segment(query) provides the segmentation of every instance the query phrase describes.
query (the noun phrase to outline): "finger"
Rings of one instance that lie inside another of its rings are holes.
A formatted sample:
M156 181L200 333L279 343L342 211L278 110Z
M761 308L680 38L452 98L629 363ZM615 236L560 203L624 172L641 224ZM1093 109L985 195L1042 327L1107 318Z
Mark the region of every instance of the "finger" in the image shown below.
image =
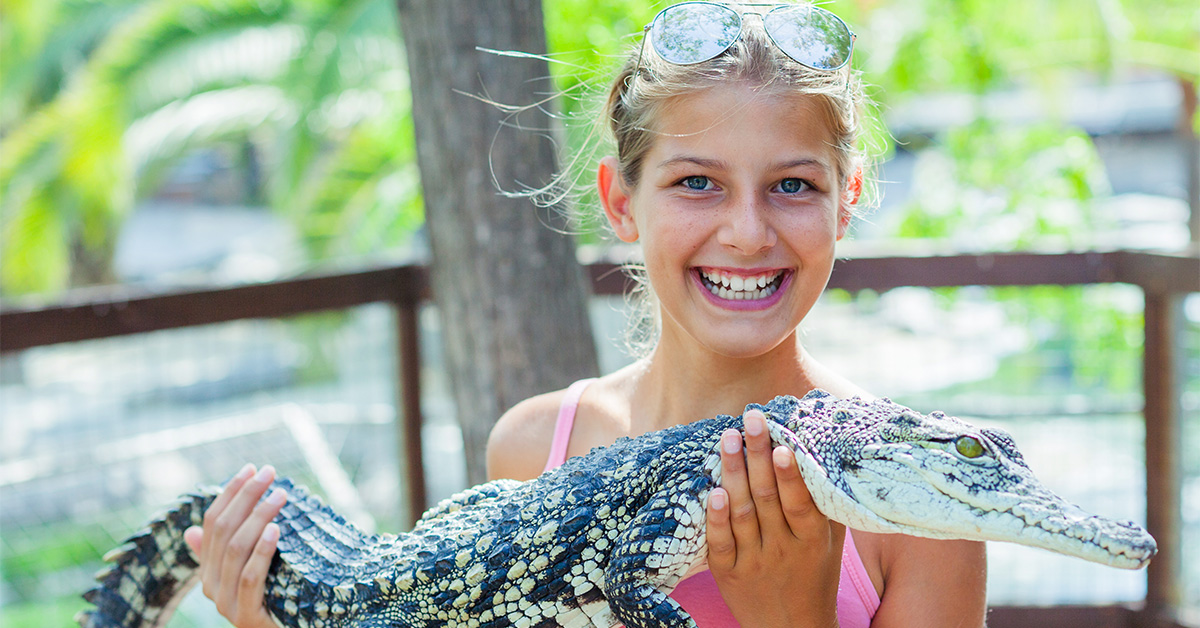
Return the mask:
M257 539L252 552L240 574L238 581L237 604L238 620L232 623L239 624L255 615L265 614L265 609L263 604L266 578L276 549L280 533L279 525L271 522L263 530Z
M756 509L758 523L761 528L769 530L784 530L787 525L780 503L780 490L775 475L770 434L768 432L765 414L758 410L747 411L744 417L747 472L750 492Z
M191 551L194 557L198 558L201 554L203 543L203 529L198 526L191 526L184 531L184 539Z
M707 509L707 530L708 560L710 568L725 571L732 569L736 561L736 545L730 523L729 508L729 496L725 489L718 487L711 492Z
M223 510L211 522L206 515L205 530L205 558L210 563L206 568L204 579L204 593L216 602L220 611L222 600L231 596L228 592L230 587L226 578L231 569L240 569L245 559L244 554L249 552L249 545L241 552L230 553L228 545L234 536L242 527L251 510L260 499L274 478L274 470L270 465L266 465L235 491ZM227 568L226 563L232 560L236 564Z
M773 450L773 460L780 493L781 510L788 526L798 538L814 540L813 535L824 535L828 529L827 521L816 506L810 492L804 482L793 452L786 447L780 446Z
M214 600L215 592L213 583L214 575L220 573L220 549L218 545L217 522L233 498L255 474L256 470L253 464L247 463L239 472L235 474L205 511L203 519L203 526L208 532L207 536L209 541L201 546L201 551L198 556L200 565L200 576L203 584L202 588L206 596Z
M721 443L722 457L722 475L721 486L727 491L729 498L729 516L735 541L739 543L755 542L759 537L759 527L755 507L749 487L741 433L735 429L728 429L722 435Z
M221 515L238 492L255 474L256 470L252 463L247 463L229 480L220 493L209 506L205 512L204 519L205 526L212 523Z
M220 575L221 584L216 601L219 610L229 618L235 617L239 607L245 605L241 597L241 592L244 587L245 570L259 541L268 525L286 501L286 493L281 489L275 489L263 500L255 505L230 539L225 550ZM260 600L253 600L257 605Z

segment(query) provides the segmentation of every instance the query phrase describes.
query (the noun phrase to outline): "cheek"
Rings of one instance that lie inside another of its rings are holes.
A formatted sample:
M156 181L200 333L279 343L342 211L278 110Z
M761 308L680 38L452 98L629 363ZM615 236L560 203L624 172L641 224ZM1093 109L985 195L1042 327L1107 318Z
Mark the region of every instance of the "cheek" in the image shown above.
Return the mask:
M683 212L672 213L663 211L643 223L643 252L649 261L652 257L660 259L671 258L676 259L689 257L702 246L706 236L706 227L703 222Z
M795 243L797 249L802 251L815 250L821 250L832 247L838 239L838 221L836 212L832 210L826 211L815 210L807 212L802 212L792 216L781 225L782 230L791 235L789 239Z

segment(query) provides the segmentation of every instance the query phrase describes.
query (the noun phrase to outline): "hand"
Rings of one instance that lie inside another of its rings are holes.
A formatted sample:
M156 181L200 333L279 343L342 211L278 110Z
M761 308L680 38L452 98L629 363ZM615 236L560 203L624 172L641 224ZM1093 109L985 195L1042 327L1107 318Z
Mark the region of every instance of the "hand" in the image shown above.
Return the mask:
M278 628L264 606L265 579L279 538L278 524L270 523L286 501L286 493L278 488L260 503L261 497L274 479L274 468L266 466L256 473L253 465L248 464L231 480L205 513L202 528L193 526L185 531L184 538L198 558L204 594L216 603L217 609L226 619L239 628Z
M801 477L793 452L782 446L772 451L764 414L754 409L744 415L746 438L743 458L741 434L732 428L722 435L722 487L714 489L709 499L707 538L710 570L730 610L741 625L760 627L775 626L836 627L837 588L839 584L844 527L825 518L816 507Z

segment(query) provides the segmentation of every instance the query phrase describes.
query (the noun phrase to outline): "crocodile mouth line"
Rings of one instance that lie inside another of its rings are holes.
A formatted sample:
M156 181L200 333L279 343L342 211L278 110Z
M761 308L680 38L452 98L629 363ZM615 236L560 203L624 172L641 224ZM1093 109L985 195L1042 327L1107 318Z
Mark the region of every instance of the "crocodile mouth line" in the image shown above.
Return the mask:
M1114 558L1121 558L1140 563L1145 563L1154 553L1137 552L1137 548L1131 546L1127 550L1107 547L1095 541L1097 535L1093 533L1091 538L1082 538L1071 533L1071 528L1067 526L1057 530L1048 528L1038 521L1033 521L1016 512L1012 508L992 510L988 510L945 493L940 493L946 498L973 510L978 510L986 512L993 512L1009 516L1021 522L1022 528L1018 536L1028 539L1032 538L1023 536L1025 532L1045 533L1050 540L1057 538L1069 541L1077 542L1082 546L1090 546Z

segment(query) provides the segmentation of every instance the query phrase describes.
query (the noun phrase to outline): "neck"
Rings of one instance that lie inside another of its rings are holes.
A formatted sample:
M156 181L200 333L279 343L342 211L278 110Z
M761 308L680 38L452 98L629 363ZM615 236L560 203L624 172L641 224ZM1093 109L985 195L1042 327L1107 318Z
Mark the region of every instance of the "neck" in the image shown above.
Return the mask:
M764 403L781 394L803 395L815 386L813 374L814 362L801 345L796 332L766 354L750 357L731 357L714 353L691 342L679 342L665 334L650 357L646 359L632 395L631 432L637 434L711 417L717 414L740 415L748 403Z

